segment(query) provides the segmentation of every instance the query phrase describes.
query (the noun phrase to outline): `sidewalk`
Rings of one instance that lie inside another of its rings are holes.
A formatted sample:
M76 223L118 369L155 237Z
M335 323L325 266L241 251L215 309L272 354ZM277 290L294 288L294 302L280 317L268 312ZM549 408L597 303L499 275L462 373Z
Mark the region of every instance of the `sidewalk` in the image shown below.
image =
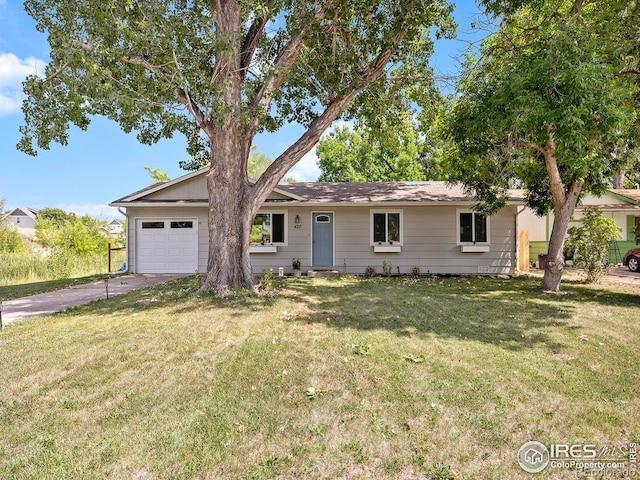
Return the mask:
M86 304L99 299L105 299L107 295L107 286L104 281L79 285L56 291L3 302L2 321L3 325L26 318L42 315L46 315L61 311L71 307ZM186 274L133 274L119 276L108 281L108 292L110 297L143 288L155 285L186 276Z

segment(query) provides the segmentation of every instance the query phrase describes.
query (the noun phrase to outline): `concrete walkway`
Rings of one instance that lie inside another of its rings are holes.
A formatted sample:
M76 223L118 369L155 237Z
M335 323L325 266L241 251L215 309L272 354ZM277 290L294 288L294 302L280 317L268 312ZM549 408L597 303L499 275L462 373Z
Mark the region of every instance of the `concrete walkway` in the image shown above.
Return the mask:
M3 325L25 318L41 315L46 315L61 311L71 307L86 304L92 301L106 298L107 289L104 281L79 285L51 292L3 302L2 321ZM108 291L110 297L146 287L155 285L186 276L185 274L133 274L114 277L108 281Z

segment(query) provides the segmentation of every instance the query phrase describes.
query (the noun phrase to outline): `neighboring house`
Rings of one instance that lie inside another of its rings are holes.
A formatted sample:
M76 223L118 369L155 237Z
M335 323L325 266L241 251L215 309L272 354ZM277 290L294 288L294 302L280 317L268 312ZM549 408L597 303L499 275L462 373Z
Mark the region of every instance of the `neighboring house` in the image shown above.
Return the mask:
M115 219L105 224L103 228L107 237L112 238L116 238L123 233L124 229L124 220Z
M37 219L37 215L38 211L34 209L26 207L17 207L8 213L8 220L12 223L18 228L27 229L34 229Z
M450 187L442 182L396 182L392 183L298 183L280 184L267 199L254 220L250 250L253 269L256 274L267 268L283 267L286 273L292 272L292 258L300 258L303 269L332 269L353 274L364 274L369 265L381 273L384 259L391 262L393 273L408 274L417 266L423 274L512 274L517 268L517 212L524 208L522 191L514 191L506 207L488 219L472 211L474 201L465 195L461 187ZM206 272L208 250L206 169L161 184L154 185L112 202L111 206L126 208L127 221L127 262L130 271L137 273Z
M22 238L27 242L32 243L36 236L35 229L35 225L37 221L37 217L38 211L34 209L26 207L17 207L12 210L5 216L5 220L10 224L14 225Z
M613 189L608 191L602 196L587 195L577 207L570 226L580 222L585 208L596 207L607 217L615 220L621 232L621 238L610 248L610 262L614 264L621 262L621 257L628 249L636 247L640 241L635 234L640 231L640 190L618 189ZM542 217L537 217L531 210L527 209L520 214L519 227L529 231L530 259L534 262L540 254L546 254L554 218L553 211Z

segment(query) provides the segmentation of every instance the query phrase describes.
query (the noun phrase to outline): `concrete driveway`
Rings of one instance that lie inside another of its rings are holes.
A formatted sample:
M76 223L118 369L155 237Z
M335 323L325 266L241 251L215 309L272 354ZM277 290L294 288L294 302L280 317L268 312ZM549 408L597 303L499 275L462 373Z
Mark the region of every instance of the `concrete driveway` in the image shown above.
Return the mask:
M106 298L107 289L104 281L90 283L75 286L56 291L3 302L2 321L5 325L14 321L30 317L55 313L71 307L86 304L92 301ZM184 277L189 275L183 274L133 274L114 277L108 281L108 292L110 297Z

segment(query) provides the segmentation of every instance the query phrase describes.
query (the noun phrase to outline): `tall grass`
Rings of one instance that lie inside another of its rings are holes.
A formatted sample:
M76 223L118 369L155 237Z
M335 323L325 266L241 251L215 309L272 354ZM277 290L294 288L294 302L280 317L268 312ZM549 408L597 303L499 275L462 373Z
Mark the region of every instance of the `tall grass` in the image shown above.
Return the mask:
M66 251L59 251L48 255L35 251L29 251L20 253L12 253L0 252L0 286L4 286L66 278L82 277L107 272L107 253L85 256ZM125 259L125 251L112 252L112 268L118 268Z

